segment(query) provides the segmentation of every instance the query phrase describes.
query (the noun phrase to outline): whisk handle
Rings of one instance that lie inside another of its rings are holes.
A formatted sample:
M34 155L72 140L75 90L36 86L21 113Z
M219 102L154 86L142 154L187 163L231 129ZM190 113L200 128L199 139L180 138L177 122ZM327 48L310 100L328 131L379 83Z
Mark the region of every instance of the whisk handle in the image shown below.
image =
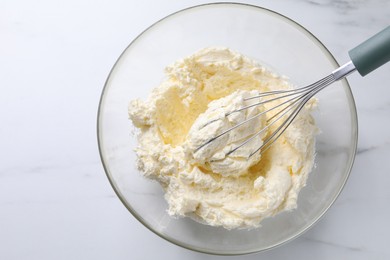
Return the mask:
M389 26L378 33L362 43L356 47L349 51L349 55L358 72L363 76L367 75L367 74L383 65L389 61L390 61L390 26Z

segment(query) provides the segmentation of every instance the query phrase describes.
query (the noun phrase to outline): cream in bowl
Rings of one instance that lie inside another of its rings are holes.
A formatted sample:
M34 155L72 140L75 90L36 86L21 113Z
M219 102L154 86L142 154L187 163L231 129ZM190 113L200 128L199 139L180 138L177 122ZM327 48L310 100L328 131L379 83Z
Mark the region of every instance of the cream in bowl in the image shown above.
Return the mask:
M227 229L248 228L258 228L263 219L297 207L299 191L305 186L307 178L313 167L315 154L315 139L318 129L311 114L317 103L315 99L310 100L280 138L264 152L248 156L262 145L267 136L277 125L272 126L240 149L226 156L227 152L250 137L265 125L276 112L270 111L206 145L202 146L209 140L235 125L269 108L267 103L235 113L231 112L259 101L259 99L247 99L263 92L277 90L285 90L294 88L287 78L279 75L257 62L235 51L222 47L214 47L201 50L168 66L165 71L166 76L163 82L154 88L146 100L131 100L128 111L131 121L139 130L137 136L138 144L135 150L137 157L137 168L147 178L158 181L164 190L170 216L189 217L199 222L213 226L221 226Z

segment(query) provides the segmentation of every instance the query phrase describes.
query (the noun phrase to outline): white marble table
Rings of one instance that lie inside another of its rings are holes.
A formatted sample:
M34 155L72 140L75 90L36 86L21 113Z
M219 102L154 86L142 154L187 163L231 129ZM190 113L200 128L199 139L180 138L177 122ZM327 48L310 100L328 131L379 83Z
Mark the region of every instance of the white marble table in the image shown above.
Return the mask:
M19 1L5 0L0 2L0 159L0 259L166 259L220 259L220 257L201 254L178 247L160 238L141 225L122 205L108 182L99 159L96 136L96 116L99 97L108 72L121 52L143 29L172 12L204 1L91 1ZM390 259L390 203L390 167L387 163L390 155L390 64L363 78L356 74L349 77L355 95L359 117L359 150L350 179L338 200L319 223L299 238L283 246L264 253L230 258L239 259ZM287 1L276 0L272 1L246 1L269 8L293 18L311 31L327 46L341 64L348 60L347 51L372 34L390 24L390 0L306 0Z

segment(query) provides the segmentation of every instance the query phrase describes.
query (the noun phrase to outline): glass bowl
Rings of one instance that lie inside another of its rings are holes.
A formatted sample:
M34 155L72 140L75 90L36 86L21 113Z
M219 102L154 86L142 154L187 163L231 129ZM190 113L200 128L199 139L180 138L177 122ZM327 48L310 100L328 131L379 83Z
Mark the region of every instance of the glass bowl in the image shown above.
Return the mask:
M307 184L299 194L297 209L279 214L262 222L262 227L251 230L227 230L200 224L188 218L171 218L166 211L167 207L162 189L158 183L144 178L137 170L135 165L136 157L133 150L136 145L135 135L131 134L134 128L128 118L127 109L129 101L136 98L145 99L153 89L162 81L164 68L178 59L189 55L203 48L211 46L225 46L266 64L279 73L288 76L293 83L299 86L311 83L327 75L339 66L331 54L321 42L307 30L292 20L275 12L256 6L232 3L220 3L196 6L172 14L157 22L140 34L125 50L115 64L107 80L101 98L98 116L98 140L101 159L109 181L120 199L127 208L142 224L161 237L173 243L186 248L207 253L227 255L242 254L256 252L272 248L299 236L316 222L330 207L341 191L350 173L357 146L357 116L353 97L347 81L343 80L328 87L318 94L319 108L314 115L321 132L317 139L315 167L309 177Z

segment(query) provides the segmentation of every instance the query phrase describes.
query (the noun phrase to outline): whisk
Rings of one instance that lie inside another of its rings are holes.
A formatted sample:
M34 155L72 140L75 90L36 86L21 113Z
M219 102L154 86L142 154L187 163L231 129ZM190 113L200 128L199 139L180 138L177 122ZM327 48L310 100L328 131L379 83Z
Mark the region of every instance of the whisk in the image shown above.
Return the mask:
M390 26L370 38L356 47L349 51L350 61L335 70L327 76L310 85L290 90L280 90L265 92L255 96L244 99L245 100L250 100L262 98L261 101L226 113L225 117L252 107L274 102L278 102L278 104L243 121L226 130L210 139L198 147L195 152L206 146L217 139L250 121L273 110L277 111L272 117L268 118L266 126L238 145L226 153L225 157L233 153L256 138L272 126L279 123L273 132L269 133L263 144L254 151L249 154L248 158L260 151L260 153L268 149L287 129L305 105L312 97L325 88L335 82L345 77L356 70L363 76L378 68L386 63L390 60ZM217 120L213 120L206 123L205 126ZM268 99L262 100L265 97L271 97Z

